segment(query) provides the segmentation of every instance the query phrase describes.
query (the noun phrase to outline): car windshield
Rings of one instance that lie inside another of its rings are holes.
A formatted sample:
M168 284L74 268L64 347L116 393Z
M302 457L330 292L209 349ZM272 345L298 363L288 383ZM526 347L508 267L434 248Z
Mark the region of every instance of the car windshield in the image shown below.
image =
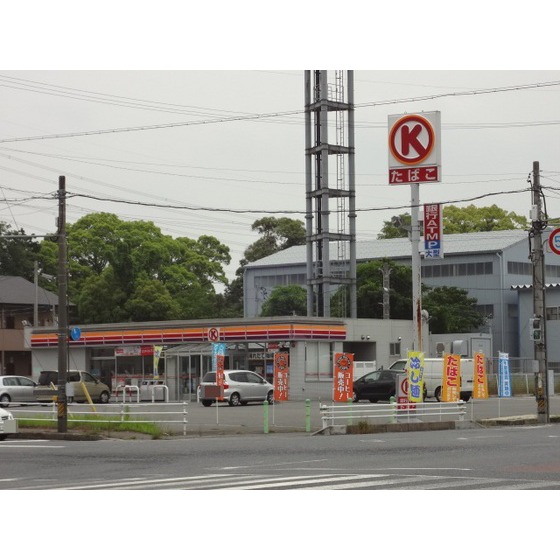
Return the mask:
M205 374L203 378L203 382L208 383L215 383L216 379L216 373L214 372L209 372Z

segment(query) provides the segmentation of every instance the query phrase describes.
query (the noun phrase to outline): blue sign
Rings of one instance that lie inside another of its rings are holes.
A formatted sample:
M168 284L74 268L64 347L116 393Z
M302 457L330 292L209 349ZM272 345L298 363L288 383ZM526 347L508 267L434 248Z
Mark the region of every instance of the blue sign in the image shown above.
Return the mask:
M79 340L81 336L81 332L80 328L76 327L73 327L70 331L70 335L71 339L75 341Z
M499 369L498 392L498 397L512 397L511 378L510 370L509 365L509 355L506 353L499 352Z
M212 369L215 371L217 368L217 363L216 356L219 355L225 356L226 352L226 344L224 343L213 343L212 346Z

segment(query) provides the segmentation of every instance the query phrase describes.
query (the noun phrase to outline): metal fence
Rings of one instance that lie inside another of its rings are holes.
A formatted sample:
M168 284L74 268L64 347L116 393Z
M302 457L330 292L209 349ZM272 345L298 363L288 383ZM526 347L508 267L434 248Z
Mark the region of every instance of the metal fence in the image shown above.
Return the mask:
M321 405L322 428L341 423L349 425L356 421L382 420L386 423L395 423L399 421L438 420L452 416L460 421L464 419L466 412L466 403L462 401L455 402L426 402L410 404L401 404L394 402L387 404L357 404L353 403L345 404Z
M146 422L164 427L173 424L181 424L183 428L183 434L186 435L188 420L188 402L164 403L157 403L157 406L122 401L120 402L100 405L74 404L68 406L67 411L68 426L86 423L104 425L118 424L122 425ZM13 415L18 421L27 420L31 421L58 422L58 411L56 401L48 404L44 404L39 408L20 407L11 410ZM12 402L11 405L25 405L30 403L22 403Z

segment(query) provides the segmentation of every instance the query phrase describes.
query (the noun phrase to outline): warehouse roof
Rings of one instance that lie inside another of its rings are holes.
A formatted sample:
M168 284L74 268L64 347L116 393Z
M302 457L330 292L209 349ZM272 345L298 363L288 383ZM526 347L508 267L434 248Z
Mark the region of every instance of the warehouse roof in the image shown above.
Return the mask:
M519 242L528 242L528 232L520 229L486 232L477 232L462 234L448 234L443 237L443 249L445 255L454 255L474 253L490 253L499 252ZM394 259L411 258L411 246L409 238L396 238L390 239L356 241L357 262L383 258ZM292 247L246 265L246 268L302 264L306 262L306 245ZM333 241L331 255L336 255L336 242ZM424 241L421 237L421 247Z

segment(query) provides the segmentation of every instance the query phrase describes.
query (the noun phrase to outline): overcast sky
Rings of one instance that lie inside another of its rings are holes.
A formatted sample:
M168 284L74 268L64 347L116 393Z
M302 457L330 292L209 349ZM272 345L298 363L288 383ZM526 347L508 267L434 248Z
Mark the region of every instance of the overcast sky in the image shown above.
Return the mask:
M244 34L228 33L216 44L210 35L198 34L199 42L192 42L192 16L176 29L170 16L165 23L183 34L189 48L181 54L167 48L168 34L159 26L151 36L147 11L133 28L133 40L114 50L95 47L117 44L113 33L126 14L118 12L107 21L107 36L97 13L96 45L81 41L81 50L72 47L80 32L92 38L92 29L77 28L71 18L65 26L53 27L33 50L0 71L0 220L40 235L54 230L57 211L56 199L35 199L55 193L59 175L65 175L68 200L67 220L72 223L89 212L114 212L125 220L149 219L173 237L212 234L231 248L232 262L226 271L231 279L246 247L256 239L250 224L267 213L302 219L305 207L304 150L304 68L321 68L309 53L309 43L283 51L273 42L268 59L267 43L252 41ZM409 210L410 187L388 185L387 115L425 111L441 111L442 182L420 187L420 203L437 202L485 206L493 204L528 217L531 201L527 180L534 161L540 161L543 186L560 187L560 70L516 70L515 61L498 66L496 50L488 50L488 60L501 70L472 70L476 63L457 70L406 70L426 61L426 67L434 67L434 43L418 37L416 30L395 34L410 45L399 52L392 69L389 49L357 54L350 47L346 62L355 62L355 67L357 209L357 231L359 240L376 238L386 219ZM560 216L560 196L554 191L546 191L549 216ZM449 48L439 37L436 43L443 68L462 67L449 63ZM328 69L345 60L335 49ZM328 36L337 36L332 22L324 28ZM146 206L110 202L109 198L140 203ZM176 208L188 206L208 208L203 211ZM347 25L341 37L352 39ZM154 64L155 52L160 54L160 65ZM247 210L236 214L220 210ZM418 48L427 56L418 58Z

